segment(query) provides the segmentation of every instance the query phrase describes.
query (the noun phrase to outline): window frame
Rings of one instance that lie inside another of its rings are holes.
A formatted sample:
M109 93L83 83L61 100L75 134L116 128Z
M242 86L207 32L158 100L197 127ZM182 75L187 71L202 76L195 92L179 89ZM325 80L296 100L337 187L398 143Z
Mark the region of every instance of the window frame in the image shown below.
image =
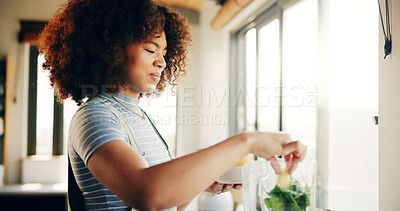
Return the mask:
M29 82L28 107L28 111L27 152L27 156L33 156L37 155L37 132L36 134L37 126L37 85L38 59L39 53L38 48L35 44L30 46L29 61ZM63 116L63 104L58 103L55 95L54 99L53 120L53 127L52 150L52 156L64 155L63 124L64 119Z
M0 90L0 104L1 102L0 109L0 118L2 118L3 123L4 124L0 125L0 130L4 132L0 135L0 165L4 165L6 152L5 154L5 133L6 133L5 129L5 125L6 119L5 121L6 101L6 97L5 99L6 93L6 86L7 80L6 82L7 67L7 63L5 59L0 59L0 89L2 89L2 93Z
M246 124L241 124L239 119L247 119L247 113L240 114L240 106L246 107L246 101L241 93L243 92L242 88L246 89L245 59L240 59L245 57L245 51L246 47L244 42L246 32L253 28L256 28L256 37L257 47L256 51L258 56L258 40L259 29L270 23L275 19L279 20L279 64L280 85L282 86L282 27L282 15L284 9L301 0L276 0L269 5L263 12L253 17L254 18L243 25L237 30L231 33L231 48L232 50L230 58L231 66L235 74L231 74L230 82L230 88L231 92L230 97L230 101L233 106L230 107L230 134L233 135L241 131L246 131ZM282 131L282 98L280 98L279 107L279 131ZM258 109L256 105L255 131L258 131ZM258 57L256 59L256 75L259 71L258 66ZM280 96L282 96L282 90L280 87ZM241 78L245 80L238 80Z

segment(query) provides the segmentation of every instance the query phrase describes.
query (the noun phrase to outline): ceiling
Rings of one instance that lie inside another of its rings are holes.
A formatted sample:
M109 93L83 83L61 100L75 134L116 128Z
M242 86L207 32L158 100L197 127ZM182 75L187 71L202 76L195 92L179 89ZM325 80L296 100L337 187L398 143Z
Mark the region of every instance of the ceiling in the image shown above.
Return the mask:
M154 2L158 2L162 4L179 7L199 12L201 11L203 6L206 1L214 1L219 4L222 5L216 16L212 21L211 25L213 29L219 29L223 27L231 20L244 8L254 0L153 0Z
M202 7L205 2L205 0L153 0L154 2L158 2L169 5L180 7L191 10L197 11L197 12L201 11Z

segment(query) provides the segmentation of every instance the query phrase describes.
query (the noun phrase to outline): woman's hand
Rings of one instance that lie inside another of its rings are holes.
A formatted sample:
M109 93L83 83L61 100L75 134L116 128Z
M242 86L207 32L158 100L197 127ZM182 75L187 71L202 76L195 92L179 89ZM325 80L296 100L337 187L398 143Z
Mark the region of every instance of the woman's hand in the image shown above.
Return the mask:
M277 132L256 132L252 133L245 133L251 145L251 152L258 156L262 157L270 161L272 166L277 174L280 174L281 171L279 163L275 157L280 155L284 156L286 161L287 167L289 174L293 172L297 167L299 162L305 158L307 150L307 147L299 141L292 141L291 137L287 133Z
M307 146L306 146L299 142L301 141L293 141L295 142L285 143L283 147L284 149L284 153L283 153L286 163L286 168L288 169L288 173L291 174L297 167L300 161L301 161L305 158L307 150Z
M215 181L212 185L208 187L208 188L204 191L216 194L219 194L227 192L233 189L238 190L240 190L242 188L242 184L227 184L219 183Z

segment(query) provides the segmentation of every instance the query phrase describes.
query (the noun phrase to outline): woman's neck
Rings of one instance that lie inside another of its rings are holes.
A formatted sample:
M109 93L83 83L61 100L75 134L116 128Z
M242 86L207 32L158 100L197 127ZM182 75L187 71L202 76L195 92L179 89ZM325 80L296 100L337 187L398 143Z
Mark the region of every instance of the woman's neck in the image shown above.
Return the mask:
M129 88L125 89L119 88L117 92L126 96L137 99L139 98L139 93L137 93L130 89Z

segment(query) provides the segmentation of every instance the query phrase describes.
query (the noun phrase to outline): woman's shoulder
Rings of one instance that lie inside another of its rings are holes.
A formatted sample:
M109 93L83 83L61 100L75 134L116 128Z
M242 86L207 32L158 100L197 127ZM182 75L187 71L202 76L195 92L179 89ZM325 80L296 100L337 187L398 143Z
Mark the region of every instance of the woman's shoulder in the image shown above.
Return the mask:
M110 105L112 104L110 100L106 97L103 95L101 94L87 100L78 110L86 110L97 109L101 110L104 109L110 111Z
M79 119L82 120L82 118L88 119L89 118L97 118L113 120L114 121L118 119L116 115L110 107L111 106L112 106L110 101L106 98L105 98L101 95L99 95L88 100L78 109L74 116L72 121Z

